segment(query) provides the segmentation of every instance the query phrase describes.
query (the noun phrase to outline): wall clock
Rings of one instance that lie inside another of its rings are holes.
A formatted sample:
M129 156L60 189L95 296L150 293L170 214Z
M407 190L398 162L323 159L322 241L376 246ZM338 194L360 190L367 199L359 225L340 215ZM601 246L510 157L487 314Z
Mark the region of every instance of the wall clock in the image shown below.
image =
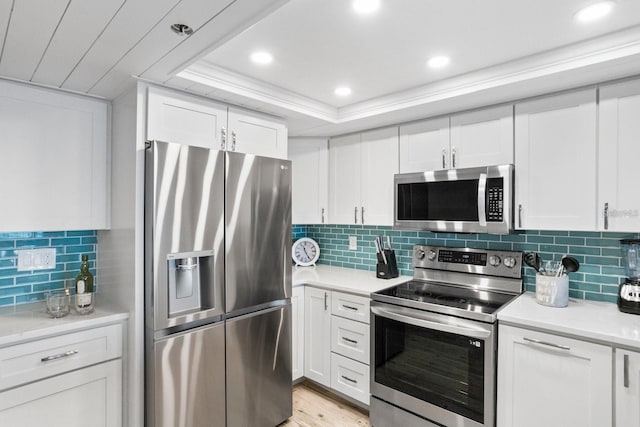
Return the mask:
M318 243L313 239L304 237L306 238L301 238L294 242L292 248L292 258L295 262L297 266L308 266L315 265L320 255L320 249Z

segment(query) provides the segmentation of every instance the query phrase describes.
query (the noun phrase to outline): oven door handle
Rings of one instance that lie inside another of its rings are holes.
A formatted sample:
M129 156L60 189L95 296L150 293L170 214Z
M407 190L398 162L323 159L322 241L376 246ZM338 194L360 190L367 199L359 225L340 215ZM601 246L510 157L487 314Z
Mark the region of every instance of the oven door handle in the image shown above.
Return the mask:
M466 326L454 325L439 321L436 316L425 313L412 312L411 316L399 313L392 309L383 309L371 306L371 310L374 315L424 328L445 332L467 336L472 338L485 339L490 337L491 331L480 327L474 328Z

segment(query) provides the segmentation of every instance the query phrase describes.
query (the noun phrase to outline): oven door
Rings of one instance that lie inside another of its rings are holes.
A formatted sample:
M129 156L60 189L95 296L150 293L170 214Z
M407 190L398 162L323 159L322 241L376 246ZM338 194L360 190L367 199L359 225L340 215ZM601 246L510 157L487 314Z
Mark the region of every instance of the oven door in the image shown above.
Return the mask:
M371 305L372 318L371 331L374 350L371 354L371 395L430 420L447 426L466 427L495 426L495 375L496 329L495 325L373 301Z

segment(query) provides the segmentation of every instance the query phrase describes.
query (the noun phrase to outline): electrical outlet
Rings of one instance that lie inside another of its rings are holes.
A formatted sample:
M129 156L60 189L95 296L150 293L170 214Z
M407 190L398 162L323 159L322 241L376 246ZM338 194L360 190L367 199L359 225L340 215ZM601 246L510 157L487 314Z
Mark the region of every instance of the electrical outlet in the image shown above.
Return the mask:
M348 236L349 240L349 250L357 250L357 236Z
M22 271L52 269L56 267L56 248L45 248L43 249L35 249L17 250L18 258L18 263L17 270Z

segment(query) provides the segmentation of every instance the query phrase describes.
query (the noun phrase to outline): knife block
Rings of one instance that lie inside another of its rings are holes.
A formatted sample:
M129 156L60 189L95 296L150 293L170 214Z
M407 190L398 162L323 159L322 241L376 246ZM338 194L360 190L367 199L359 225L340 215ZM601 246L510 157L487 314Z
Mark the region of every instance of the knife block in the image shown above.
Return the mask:
M378 261L376 265L376 277L382 279L389 279L398 277L399 275L395 254L393 250L384 249L383 251L386 258L387 263L385 263L381 253L377 253L377 259Z

